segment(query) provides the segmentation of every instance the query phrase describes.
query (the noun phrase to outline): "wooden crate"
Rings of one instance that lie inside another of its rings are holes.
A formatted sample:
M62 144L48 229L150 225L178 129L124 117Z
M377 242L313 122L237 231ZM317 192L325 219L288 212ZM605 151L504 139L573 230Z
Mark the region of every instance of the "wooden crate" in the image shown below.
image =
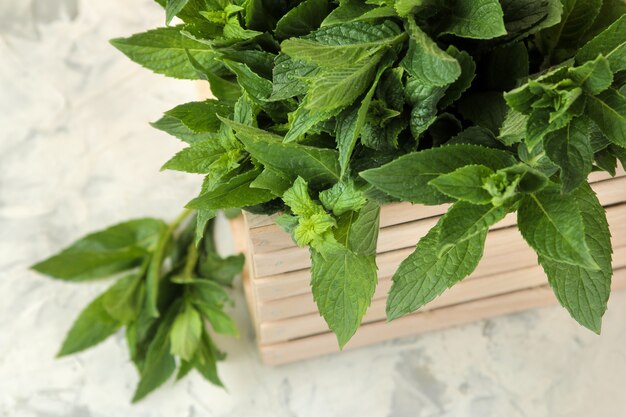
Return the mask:
M437 221L449 206L425 206L398 203L386 206L381 209L377 256L379 282L372 303L363 320L362 326L344 349L349 349L403 336L411 335L556 303L556 298L548 286L544 272L537 264L536 256L524 241L515 226L516 219L513 213L491 229L486 240L484 257L474 273L417 312L391 322L385 321L385 302L391 283L391 277L401 261L414 250L415 244ZM237 247L246 254L247 263L244 275L244 287L261 357L265 364L277 365L338 351L337 340L318 313L310 288L310 260L307 250L296 246L289 235L273 223L273 217L246 214L232 223ZM615 178L603 173L592 173L592 187L607 210L614 250L613 260L614 270L613 289L626 288L626 175L622 169Z

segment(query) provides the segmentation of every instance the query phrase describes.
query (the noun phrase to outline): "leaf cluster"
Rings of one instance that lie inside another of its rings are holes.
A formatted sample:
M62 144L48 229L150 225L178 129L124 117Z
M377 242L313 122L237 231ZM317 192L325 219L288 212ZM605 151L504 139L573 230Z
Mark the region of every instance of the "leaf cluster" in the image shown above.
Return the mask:
M33 266L34 270L56 279L73 282L88 282L105 278L113 280L113 284L89 304L80 314L69 331L58 354L60 358L95 346L120 330L124 330L131 360L135 365L140 377L132 402L140 400L175 374L178 381L194 368L211 383L222 387L217 371L217 362L225 356L217 347L205 323L210 323L214 333L238 336L237 326L224 309L232 302L226 288L231 286L233 278L242 270L243 255L222 258L216 251L213 232L214 220L196 215L195 221L182 221L191 213L187 211L178 219L169 225L160 220L148 218L128 221L91 234L77 241L63 251Z

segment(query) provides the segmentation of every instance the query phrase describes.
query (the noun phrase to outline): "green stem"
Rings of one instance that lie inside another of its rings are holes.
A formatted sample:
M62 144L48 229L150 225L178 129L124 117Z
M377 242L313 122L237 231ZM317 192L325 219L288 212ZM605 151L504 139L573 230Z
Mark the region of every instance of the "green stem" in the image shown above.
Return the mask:
M193 211L186 209L172 222L168 226L162 233L150 261L147 272L146 281L146 299L148 314L152 317L159 317L159 314L157 305L159 281L161 277L161 269L164 259L167 246L175 231L180 225Z

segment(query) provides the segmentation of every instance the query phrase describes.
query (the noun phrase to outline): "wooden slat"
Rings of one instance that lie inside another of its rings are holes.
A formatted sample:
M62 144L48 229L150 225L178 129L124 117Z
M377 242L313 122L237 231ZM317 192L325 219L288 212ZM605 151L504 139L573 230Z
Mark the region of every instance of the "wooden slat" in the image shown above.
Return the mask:
M292 241L290 247L277 251L266 253L260 253L254 252L253 259L256 273L255 278L308 268L310 267L309 250L295 246ZM413 247L417 242L436 222L436 217L382 229L379 234L379 246L377 250L380 253L402 248ZM612 205L626 200L626 176L601 182L592 185L604 205ZM274 240L282 239L286 241L292 239L283 230L276 229ZM514 218L508 215L506 219L494 226L494 230L503 226L514 224Z
M513 236L508 238L493 235L503 232L491 232L487 240L484 259L493 259L494 265L486 265L480 264L474 275L480 276L503 271L498 269L498 265L504 265L505 269L510 265L514 268L526 266L530 263L534 263L536 259L534 255L526 255L527 259L517 255L528 251L527 245L519 238L519 233L513 230L509 232ZM266 303L270 301L303 294L310 292L310 269L305 269L259 278L253 281L260 304ZM393 274L402 260L414 250L414 246L406 249L385 253L377 255L377 263L379 267L378 277L388 277ZM622 205L607 208L607 216L614 238L626 235L626 207ZM516 253L516 257L510 258L511 252Z
M257 302L257 318L262 322L268 322L282 320L312 314L317 315L317 307L314 301L309 287L307 286L306 291L298 295L268 302ZM386 276L379 276L379 281L377 285L373 300L381 299L386 297L391 286L391 275ZM537 264L536 255L529 258L529 263L525 265L509 269L496 274L486 276L473 274L465 279L464 282L468 281L496 276L500 276L513 270L529 268ZM614 247L614 260L619 261L622 255L626 261L626 247Z
M378 247L380 252L399 248L402 246L398 246L388 249L383 247L386 228L406 223L424 219L428 219L427 222L433 225L436 221L436 217L445 213L449 206L447 204L436 206L413 205L409 203L397 203L385 206L381 209L380 224L381 232L379 236L379 242ZM251 229L249 233L255 254L271 253L285 249L294 247L294 243L290 236L275 224L270 224L264 226ZM602 178L609 175L605 173L598 174L605 174L596 178ZM404 244L403 240L397 244Z
M391 339L408 336L459 325L494 317L546 306L556 304L557 300L549 286L543 286L529 289L433 310L426 312L420 312L389 322L377 322L362 326L343 350L356 348L377 343ZM266 365L278 365L332 353L339 351L335 335L331 333L327 333L299 339L260 347L261 358ZM613 292L626 288L626 268L615 271L612 286Z
M411 205L410 203L398 203L382 207L380 223L381 227L419 219L443 214L447 209L448 205L432 206ZM274 225L274 220L278 215L269 216L246 213L248 220L248 224L251 229L270 225ZM587 179L592 183L613 178L606 172L601 171L591 173ZM415 216L410 212L405 211L403 207L401 207L396 214L393 206L399 206L416 207L420 207ZM625 176L626 174L622 166L617 168L616 177Z
M535 261L535 265L477 279L466 279L449 289L443 294L420 310L427 311L442 307L534 287L545 285L547 281L544 271ZM327 332L328 326L313 305L315 313L296 317L292 316L286 319L278 321L261 321L258 337L261 344L270 344ZM362 320L362 324L383 320L386 316L385 312L387 291L385 291L375 299ZM613 264L615 269L626 267L626 245L615 249L614 260ZM390 281L387 279L385 287L390 288ZM312 298L309 293L308 298Z

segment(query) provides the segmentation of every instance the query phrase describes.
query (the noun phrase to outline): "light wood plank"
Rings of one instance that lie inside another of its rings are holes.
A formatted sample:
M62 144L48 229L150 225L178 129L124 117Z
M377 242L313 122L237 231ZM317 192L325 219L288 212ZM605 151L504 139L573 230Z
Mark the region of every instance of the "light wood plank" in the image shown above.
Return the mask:
M310 261L308 249L295 246L292 242L290 247L277 251L266 253L260 253L254 252L253 259L256 273L255 278L308 268L310 267ZM379 246L377 252L385 252L398 249L413 247L417 242L436 222L437 218L430 218L422 220L382 229L379 234ZM626 176L614 179L595 183L593 187L604 206L626 201ZM515 224L514 216L508 216L505 220L495 225L493 229ZM275 239L290 239L290 237L283 231L276 228Z
M537 261L533 253L528 254L528 248L515 229L507 229L511 235L506 237L499 236L503 231L491 232L487 239L484 260L493 260L481 262L473 275L482 276L507 270L526 266ZM301 270L258 278L252 281L261 304L267 302L310 292L310 269L306 268ZM394 273L401 261L413 251L414 247L384 253L377 256L377 263L379 267L378 277L389 277ZM620 205L607 208L607 218L611 228L615 246L619 245L616 238L626 235L626 205ZM516 253L515 257L511 258L510 253ZM498 269L502 265L505 269ZM492 265L486 265L489 261Z
M415 335L431 331L464 324L485 319L555 304L558 302L549 286L543 286L534 288L433 310L426 312L413 314L391 322L376 322L361 327L344 349L352 349L381 342L391 339ZM339 352L335 336L331 332L300 339L260 347L261 358L264 363L270 365L279 365L332 353ZM615 271L612 287L613 291L620 290L626 288L626 268ZM567 314L564 309L563 314Z
M317 307L313 299L309 285L302 294L271 301L258 301L257 319L263 322L268 322L282 320L312 314L317 315ZM391 275L383 276L379 275L379 279L373 299L374 301L380 299L386 298L391 285ZM532 267L537 264L536 256L527 257L528 263L524 265L502 271L502 273L506 273L510 271ZM619 261L621 257L626 263L626 243L624 247L614 247L614 260ZM473 274L469 277L465 278L463 282L479 279L501 276L501 273L487 276ZM619 262L613 267L617 268L623 266Z
M512 270L499 274L476 279L466 279L449 289L436 299L422 308L421 311L427 311L443 307L533 287L545 285L547 281L544 270L536 264L526 268ZM313 304L314 313L297 317L291 316L286 319L278 321L261 321L260 326L259 340L262 345L300 338L329 331L327 325ZM385 311L387 290L374 300L363 319L362 324L383 320L387 317ZM618 269L626 267L626 246L615 249L613 268ZM384 286L388 289L391 281L387 280ZM312 303L312 298L309 293L308 297Z

